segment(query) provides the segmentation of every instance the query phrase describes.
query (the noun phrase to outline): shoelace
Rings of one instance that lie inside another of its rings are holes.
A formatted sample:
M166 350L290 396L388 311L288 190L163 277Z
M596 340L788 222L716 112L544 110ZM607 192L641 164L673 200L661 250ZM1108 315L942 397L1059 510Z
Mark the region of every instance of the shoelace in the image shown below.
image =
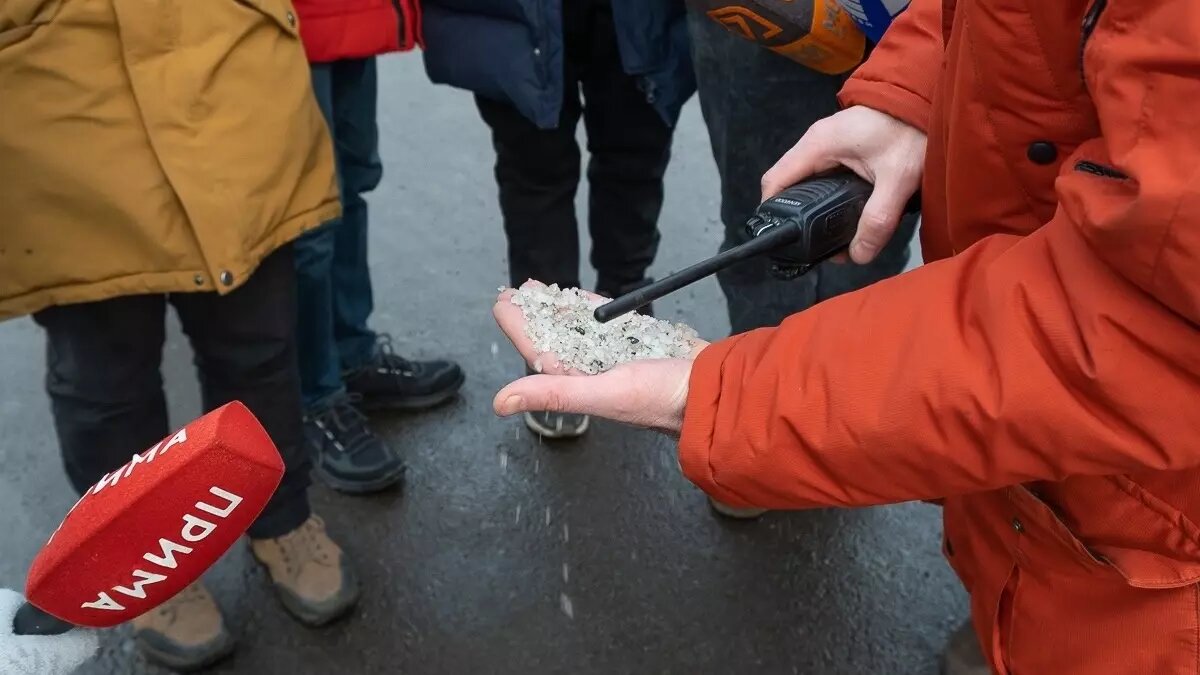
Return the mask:
M362 397L355 395L349 395L345 399L335 403L314 418L318 425L325 429L330 438L339 449L350 454L355 454L366 447L365 441L373 436L367 425L367 418L353 405ZM342 433L337 435L329 434L329 427Z
M324 534L325 530L323 519L315 515L309 518L299 529L276 540L290 573L294 573L292 569L292 561L310 559L325 565L330 565L334 563L332 551L326 548L325 544L328 540Z
M376 345L378 353L378 362L382 367L381 369L394 374L399 374L406 377L412 376L414 371L412 362L395 353L392 335L385 333L379 333L376 338Z
M186 587L175 596L168 601L160 605L156 610L159 615L165 617L169 620L173 621L179 612L189 605L208 600L206 594L200 586L200 582L198 581Z

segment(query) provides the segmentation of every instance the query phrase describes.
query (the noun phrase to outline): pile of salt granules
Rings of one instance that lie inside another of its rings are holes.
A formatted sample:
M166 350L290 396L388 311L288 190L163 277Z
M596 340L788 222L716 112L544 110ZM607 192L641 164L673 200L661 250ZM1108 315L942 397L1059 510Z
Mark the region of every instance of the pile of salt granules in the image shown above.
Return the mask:
M561 289L556 285L517 289L510 301L521 308L526 322L526 333L539 354L551 352L558 356L564 366L589 374L597 374L624 362L642 359L682 358L689 355L698 336L691 327L632 313L603 324L594 320L593 309L609 300L591 298L577 288ZM539 370L540 361L534 367Z

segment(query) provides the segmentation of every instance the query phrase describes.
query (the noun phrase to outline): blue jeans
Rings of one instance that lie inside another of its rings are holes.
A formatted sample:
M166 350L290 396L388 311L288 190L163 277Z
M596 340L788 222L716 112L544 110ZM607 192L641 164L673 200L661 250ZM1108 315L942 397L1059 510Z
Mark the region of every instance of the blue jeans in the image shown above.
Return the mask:
M367 256L368 206L362 195L378 186L382 176L382 164L378 153L377 102L377 76L374 58L311 65L314 92L334 139L338 179L343 211L343 216L305 234L294 245L298 288L298 354L303 401L307 410L321 407L345 393L342 372L366 365L374 356L376 334L366 325L374 306Z

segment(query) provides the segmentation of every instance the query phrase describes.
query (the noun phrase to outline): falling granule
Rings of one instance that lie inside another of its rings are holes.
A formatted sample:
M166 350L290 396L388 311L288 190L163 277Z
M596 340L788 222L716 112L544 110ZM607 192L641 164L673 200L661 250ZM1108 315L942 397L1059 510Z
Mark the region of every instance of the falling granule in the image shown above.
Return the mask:
M515 523L519 525L521 514L521 505L516 506L515 517Z
M508 464L508 454L506 450L503 450L500 455L500 464L502 471L507 469Z
M560 607L563 612L568 618L573 619L574 617L573 604L571 599L564 593L560 593Z
M536 476L539 473L540 469L540 460L535 460L535 468L534 472Z
M568 564L564 562L562 565L562 575L564 583L567 583L569 580L569 569Z
M515 439L519 441L520 439L520 428L521 427L518 426L514 427L514 431Z
M631 551L631 558L632 562L637 560L637 555L636 551Z
M545 526L549 526L551 522L551 507L547 506L545 510Z
M490 348L491 354L494 359L497 356L499 351L499 347L496 342L492 342Z
M565 522L563 525L563 542L569 542L569 530L568 526Z

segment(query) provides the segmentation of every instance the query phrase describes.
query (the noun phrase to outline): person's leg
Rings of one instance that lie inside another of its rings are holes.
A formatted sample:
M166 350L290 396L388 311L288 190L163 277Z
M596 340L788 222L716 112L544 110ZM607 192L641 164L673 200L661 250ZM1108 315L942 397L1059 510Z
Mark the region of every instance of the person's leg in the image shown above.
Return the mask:
M700 100L722 184L722 217L726 231L722 251L748 240L743 225L760 203L760 177L802 136L811 124L838 111L836 95L845 78L820 74L788 59L728 34L727 30L703 14L691 12L689 18ZM746 261L718 273L718 279L726 297L733 334L775 324L821 300L899 273L905 265L912 232L911 220L874 263L863 267L827 262L795 280L779 280L770 275L770 261L765 257Z
M565 98L558 128L541 130L510 104L476 96L476 102L482 118L490 126L496 157L495 174L504 229L507 237L510 284L515 287L529 279L567 287L579 287L579 245L574 200L580 177L580 152L574 135L580 112L576 85L569 81L564 83Z
M107 473L123 465L132 454L146 450L169 434L167 409L160 370L164 331L165 299L160 295L142 295L48 308L33 316L47 333L47 387L68 479L80 495ZM232 653L235 644L212 597L199 581L164 604L133 621L135 641L148 657L171 668L188 669L210 665Z
M335 329L333 267L338 228L342 223L338 220L321 225L298 238L294 245L297 292L297 343L300 380L304 407L308 410L323 408L332 400L345 395ZM312 80L314 93L329 127L333 130L333 70L331 64L312 64Z
M581 71L584 106L583 118L587 129L590 158L588 168L589 190L589 229L592 243L591 261L598 273L597 292L615 297L644 284L647 270L655 258L660 238L658 220L663 200L663 178L669 161L673 131L646 99L635 78L624 72L611 7L608 2L597 2L593 6L588 37L590 51Z
M34 315L35 321L47 332L47 387L67 477L76 492L80 495L105 475L128 461L131 455L148 449L170 433L160 368L163 342L165 337L163 296L143 294L103 301L51 307Z
M404 461L368 428L366 420L349 398L342 368L342 348L367 349L376 338L365 326L371 307L370 275L366 267L366 204L358 191L374 185L367 170L356 168L351 171L355 186L346 215L301 236L294 244L297 296L297 347L304 416L303 438L308 453L314 458L317 476L336 490L354 494L378 491L399 484L405 473ZM336 138L340 127L337 114L345 108L336 101L346 88L337 84L343 70L336 64L312 64L312 81L316 99L334 138L339 184L344 204L347 197L343 175L343 147ZM373 152L355 161L369 166ZM360 271L352 271L352 257L362 263ZM361 330L346 327L355 323ZM340 306L348 301L350 309Z
M726 250L749 240L743 225L761 202L760 178L802 136L811 124L838 111L836 95L845 78L820 74L786 58L729 34L727 30L700 12L689 12L689 26L700 101L722 187L721 217L726 231L720 250ZM864 267L826 262L794 280L779 280L770 274L771 263L766 256L739 263L718 273L718 280L725 296L733 335L774 324L827 298L899 272L905 265L911 230L897 236L881 255L879 262ZM712 506L719 514L735 518L754 518L764 511L737 509L713 502Z
M302 442L302 415L299 378L296 366L296 281L292 249L286 246L267 257L241 287L225 296L208 293L175 295L170 299L192 344L206 410L237 400L243 402L262 424L275 443L287 469L282 482L265 509L248 530L255 556L267 566L285 607L302 622L320 625L345 614L358 599L358 583L341 549L326 536L320 520L312 515L307 494L310 464Z
M530 279L566 287L578 287L580 259L578 229L574 201L579 182L581 154L574 134L582 111L579 96L578 65L589 45L579 37L587 14L581 8L586 2L564 3L562 17L564 40L563 71L563 100L558 126L553 129L540 129L510 104L476 96L476 102L482 118L491 130L496 157L495 174L508 249L510 285L516 287ZM590 422L586 416L543 411L523 415L525 423L535 433L547 439L575 438L586 432Z
M323 67L330 69L331 105L330 127L333 131L343 213L335 234L332 274L333 300L333 327L342 371L357 369L368 363L374 355L376 335L367 325L373 309L373 294L368 259L368 204L363 196L378 186L384 172L378 149L379 139L377 120L377 71L375 58L336 61Z
M390 336L378 334L367 325L373 309L373 293L368 259L369 211L364 195L378 187L384 170L380 159L377 117L377 71L375 58L341 60L328 65L330 98L325 110L333 133L343 209L342 218L333 229L333 254L330 280L332 291L332 326L343 389L357 399L353 407L363 410L420 410L444 403L455 397L465 378L459 365L446 360L416 361L403 358L392 350ZM402 471L402 459L393 451L395 471ZM336 433L340 442L351 442L353 434ZM371 442L381 444L364 425L360 431L371 436ZM328 419L327 429L335 430L337 420ZM391 486L402 474L393 472ZM341 418L357 414L347 409Z

